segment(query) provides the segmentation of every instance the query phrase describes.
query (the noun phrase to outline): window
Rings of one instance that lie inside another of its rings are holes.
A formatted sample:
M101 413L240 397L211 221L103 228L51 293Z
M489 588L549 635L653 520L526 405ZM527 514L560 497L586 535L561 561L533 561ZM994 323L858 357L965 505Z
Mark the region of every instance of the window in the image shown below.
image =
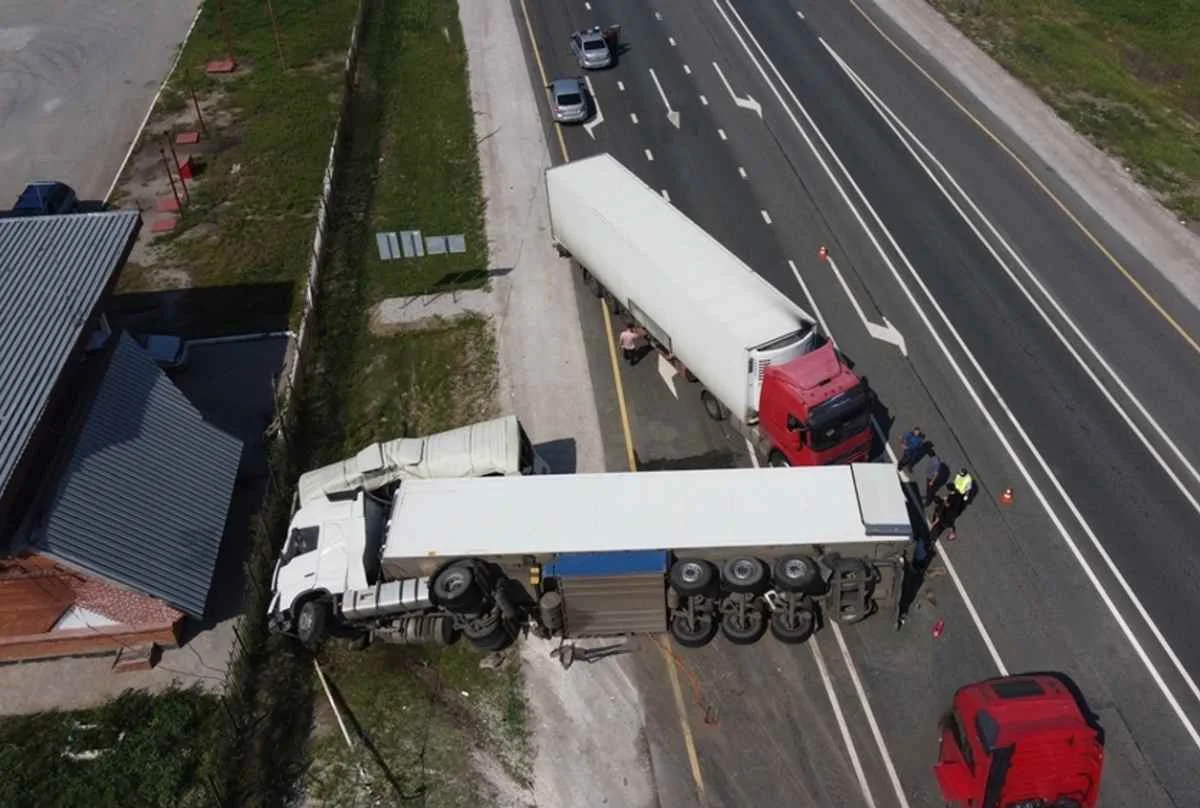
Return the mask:
M986 711L982 710L977 713L975 722L977 735L984 750L990 753L994 751L999 737L1000 727L997 721Z
M590 51L596 51L605 49L606 47L605 43L600 40L592 40L584 43L584 49Z
M583 99L579 94L575 93L558 94L556 101L559 106L575 106L581 104Z
M318 544L319 532L319 525L293 529L290 533L285 551L282 557L282 562L286 563L296 557L315 550Z
M962 729L962 723L956 711L944 717L945 726L951 733L957 747L968 769L973 773L975 769L973 753L968 740Z

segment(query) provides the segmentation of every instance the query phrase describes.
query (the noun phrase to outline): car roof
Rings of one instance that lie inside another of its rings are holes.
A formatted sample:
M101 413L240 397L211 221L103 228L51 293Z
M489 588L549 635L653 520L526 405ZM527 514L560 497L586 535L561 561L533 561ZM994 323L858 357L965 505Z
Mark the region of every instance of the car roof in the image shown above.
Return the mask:
M583 93L583 84L578 78L559 78L552 81L551 85L551 89L554 94L575 93Z
M599 41L604 42L604 37L602 32L589 30L579 32L579 34L581 41L588 42L600 40Z

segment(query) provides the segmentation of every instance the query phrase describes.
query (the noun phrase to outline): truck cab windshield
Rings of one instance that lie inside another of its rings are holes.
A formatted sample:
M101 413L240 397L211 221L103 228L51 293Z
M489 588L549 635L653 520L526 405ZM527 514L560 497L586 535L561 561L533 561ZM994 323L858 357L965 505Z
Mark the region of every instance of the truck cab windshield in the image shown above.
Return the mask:
M846 439L863 431L869 424L871 399L868 388L862 383L814 407L811 412L808 425L810 445L813 451L823 451L833 448Z

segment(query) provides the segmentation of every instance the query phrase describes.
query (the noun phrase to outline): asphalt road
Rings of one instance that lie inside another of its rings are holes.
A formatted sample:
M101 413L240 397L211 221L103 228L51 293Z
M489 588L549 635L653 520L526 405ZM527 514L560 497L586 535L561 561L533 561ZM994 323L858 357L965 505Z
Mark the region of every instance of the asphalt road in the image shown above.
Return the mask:
M7 207L30 179L57 179L72 185L83 199L102 200L137 130L193 19L200 0L125 0L119 3L95 3L82 0L43 0L0 4L0 205Z
M609 151L808 311L816 307L841 347L873 381L896 435L920 423L949 462L971 466L984 491L960 523L961 540L945 549L962 586L946 574L927 581L912 617L901 632L881 618L842 631L846 654L830 630L818 635L827 681L812 648L784 648L766 641L745 652L720 643L682 659L703 701L717 706L717 724L706 724L700 707L689 708L707 804L938 804L931 775L938 717L955 686L1005 670L1059 670L1075 678L1108 733L1103 805L1200 805L1200 699L1189 679L1200 667L1200 644L1189 624L1200 600L1193 536L1200 535L1194 458L1200 454L1189 392L1200 388L1195 352L1025 173L923 77L850 5L665 0L652 9L628 0L527 2L535 38L549 74L577 75L565 38L583 25L620 23L627 48L615 69L589 74L604 122L563 132L571 158ZM621 371L639 463L643 469L748 464L744 443L702 414L694 388L678 380L673 392L652 360ZM642 659L638 680L663 708L648 730L665 805L698 802L660 664ZM1186 330L1200 335L1200 318L1159 275L1072 196L1049 167L1030 163L1095 236ZM581 288L581 310L612 469L626 465L600 308ZM815 251L826 244L868 320L891 322L905 336L907 353L870 337L846 293ZM902 139L838 63L839 56L916 138ZM867 798L836 720L835 702L844 715L871 799ZM1010 485L1018 492L1012 507L998 505L999 492ZM995 129L1019 154L1028 154L1011 132ZM940 617L948 631L935 641L929 627ZM788 262L795 263L812 298L798 286ZM957 191L928 155L935 156L962 189ZM667 119L667 104L681 116L678 130ZM926 66L953 91L953 78Z

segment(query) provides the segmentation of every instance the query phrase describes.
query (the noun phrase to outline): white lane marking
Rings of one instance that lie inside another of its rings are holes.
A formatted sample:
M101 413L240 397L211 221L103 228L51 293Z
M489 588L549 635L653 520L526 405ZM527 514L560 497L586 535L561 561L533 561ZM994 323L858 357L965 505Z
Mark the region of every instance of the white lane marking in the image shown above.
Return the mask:
M668 120L678 129L680 126L680 113L672 108L663 88L653 68L649 68L649 72L667 111Z
M167 83L173 75L185 48L205 6L201 3L195 13L181 43L177 48L170 67L152 99L124 156L102 201L109 202L134 151L141 140L143 133Z
M1034 482L1032 475L972 385L917 299L829 166L776 87L720 5L720 0L713 2L833 184L900 287L941 352L1064 541L1138 657L1196 746L1200 750L1200 735L1163 679L1139 641L1039 487ZM962 351L1059 495L1092 539L1093 544L1107 561L1111 561L1029 437L931 293L836 153L730 2L729 7L795 105L800 111L908 271ZM1123 577L1116 573L1115 577L1156 635L1161 636ZM1194 688L1190 675L1183 671L1184 676ZM1174 652L1168 649L1169 655L1175 660Z
M586 10L591 11L592 9L591 3L585 1L585 3L584 3Z
M701 94L699 97L701 102L703 106L708 106L708 101L705 95Z
M617 84L619 91L624 92L625 90L625 86L623 82L619 80L618 79Z
M718 128L717 132L719 136L722 141L726 141L728 139L726 134L723 129Z
M1200 514L1200 504L1138 426L1087 364L1012 270L924 161L918 155L911 144L915 144L938 169L1029 279L1133 405L1196 480L1200 482L1200 472L1189 461L1116 372L1067 314L1025 262L944 166L862 79L825 41L819 40L917 162L996 261L1106 399L1114 410L1126 423L1196 511ZM1200 700L1200 690L1193 693Z
M802 20L804 20L805 16L802 11L798 10L797 9L796 13L798 17Z
M676 385L677 368L660 353L656 351L657 359L657 370L658 374L674 398L678 400L679 396ZM666 196L666 191L661 191L664 196Z
M637 124L640 122L636 113L630 113L630 117L633 124Z
M957 573L946 547L939 548L939 553L956 588L966 607L974 625L981 637L1000 675L1004 676L1008 675L1008 670L965 587ZM788 264L804 295L823 331L836 347L837 343L812 294L793 261L789 259ZM872 416L871 423L891 462L896 465L898 459L877 420ZM924 513L923 503L917 500L910 489L905 487L906 495L918 512ZM901 471L900 476L907 479L908 475Z
M735 94L731 85L725 76L718 64L715 60L712 64L714 69L732 98L736 106L740 108L748 109L755 113L762 119L762 107L753 97L748 94L744 99Z
M867 806L874 808L876 804L868 783L848 726L841 708L840 702L835 691L816 637L812 636L807 642L811 650L828 697L846 749Z
M650 149L646 148L644 151L647 160L652 162L654 159L653 155Z
M743 167L739 166L738 168L738 172L741 178L746 179L747 177L747 172Z
M843 656L844 661L849 672L856 693L865 711L866 717L873 736L888 773L893 789L897 795L902 808L909 808L909 804L888 750L886 746L873 711L868 701L856 668L851 657L840 628L836 621L831 621L832 630Z
M660 189L660 193L664 199L668 202L670 202L670 197L668 191L665 189Z
M671 47L675 47L677 43L676 44L676 40L672 37L668 37L668 40Z
M864 327L871 337L877 340L897 346L903 356L907 357L906 343L903 336L898 329L889 322L887 318L882 316L883 326L871 322L867 317L859 302L838 268L832 256L827 256L825 260L829 265L847 296Z
M654 14L656 20L661 21L663 18L661 12L655 11Z
M685 74L690 75L692 71L691 70L689 66L690 65L684 64L683 67Z
M590 95L595 105L596 110L596 114L591 120L584 124L584 129L593 140L597 139L594 133L595 128L604 122L604 118L598 97L595 92L589 76L585 76L585 81Z
M768 212L764 209L759 211L765 223L769 225L773 222Z

